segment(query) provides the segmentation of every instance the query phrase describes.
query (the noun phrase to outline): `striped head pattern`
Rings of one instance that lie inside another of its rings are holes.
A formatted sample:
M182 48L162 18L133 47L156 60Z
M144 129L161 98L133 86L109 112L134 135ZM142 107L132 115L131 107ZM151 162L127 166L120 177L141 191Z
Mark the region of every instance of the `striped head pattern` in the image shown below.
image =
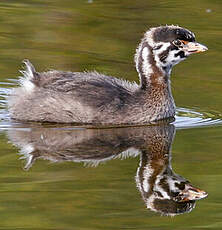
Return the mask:
M196 42L194 33L188 30L181 27L171 25L173 26L162 26L154 28L149 29L145 34L138 48L137 49L135 57L136 67L142 82L144 77L149 77L153 74L154 75L160 75L169 76L171 72L172 67L192 54L202 52L207 50L207 47Z

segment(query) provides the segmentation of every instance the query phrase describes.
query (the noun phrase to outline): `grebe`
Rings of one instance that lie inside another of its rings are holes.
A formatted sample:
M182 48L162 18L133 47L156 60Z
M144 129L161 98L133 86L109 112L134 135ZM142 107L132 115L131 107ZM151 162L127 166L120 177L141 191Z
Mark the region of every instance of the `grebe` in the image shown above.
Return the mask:
M75 72L51 71L39 73L28 60L25 60L26 69L22 71L23 77L20 78L20 87L13 89L8 99L8 106L10 117L17 120L24 121L52 122L61 123L102 124L142 124L173 117L175 116L175 103L171 92L170 79L170 75L172 67L181 61L185 59L191 54L206 51L208 47L195 42L195 35L190 31L181 27L180 26L162 26L149 29L144 36L136 51L135 59L136 67L140 80L140 84L133 83L94 72Z

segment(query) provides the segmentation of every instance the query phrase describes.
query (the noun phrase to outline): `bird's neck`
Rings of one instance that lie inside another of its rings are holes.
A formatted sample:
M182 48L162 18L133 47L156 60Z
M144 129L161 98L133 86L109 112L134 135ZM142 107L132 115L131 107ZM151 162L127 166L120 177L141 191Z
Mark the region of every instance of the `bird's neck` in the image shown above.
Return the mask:
M155 57L153 51L151 47L148 43L147 41L142 41L137 50L137 52L135 56L136 68L138 72L140 79L140 83L141 89L145 90L153 88L159 88L167 90L169 89L170 83L169 77L170 75L171 69L170 65L168 68L164 67L162 67L158 61L159 59Z
M144 151L142 151L140 161L140 165L137 170L137 185L144 198L147 199L153 192L153 190L156 185L157 180L158 180L163 177L163 175L167 173L171 170L171 166L169 158L169 152L164 154L158 153L148 153Z
M147 41L142 41L137 50L137 52L135 57L136 67L140 77L140 88L139 92L144 101L143 109L146 111L148 119L154 121L164 119L170 117L175 117L175 105L173 97L171 92L170 79L170 73L171 67L165 68L158 62L159 58L154 55L152 47L148 43Z

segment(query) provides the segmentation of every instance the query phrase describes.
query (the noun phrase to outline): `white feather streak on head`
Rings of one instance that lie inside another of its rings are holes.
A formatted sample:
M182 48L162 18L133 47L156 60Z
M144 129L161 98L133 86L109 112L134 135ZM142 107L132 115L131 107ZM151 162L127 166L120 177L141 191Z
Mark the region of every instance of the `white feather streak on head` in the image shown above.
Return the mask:
M149 192L150 186L149 182L149 178L153 175L154 169L149 165L147 165L144 170L143 179L144 179L143 181L143 185L142 185L145 192Z
M166 63L171 63L172 65L173 66L184 60L185 60L185 58L181 58L179 55L175 56L175 54L177 54L181 51L175 50L171 50L169 53L168 57L165 59Z
M143 58L142 70L145 76L149 76L154 73L153 72L152 66L149 62L149 58L150 52L148 48L149 47L144 47L142 51L142 60Z
M169 43L163 42L160 42L156 43L156 44L154 48L160 46L162 47L158 49L157 50L153 49L153 55L157 66L161 71L163 67L166 67L163 64L160 60L159 55L163 52L167 50L167 49L171 44Z
M142 81L141 79L141 75L139 65L140 64L139 59L142 58L142 71L144 75L148 77L149 76L153 73L152 67L148 60L149 56L149 51L148 47L143 47L144 40L142 40L136 51L135 58L134 58L136 65L136 69L139 74L140 79L140 83Z
M135 63L136 65L136 69L139 74L139 65L138 67L139 63L139 58L142 48L142 41L137 48L136 51L134 58Z
M134 60L136 64L136 68L139 73L138 68L138 60L142 50L143 43L146 42L147 42L152 48L155 44L153 40L153 32L155 28L151 28L151 29L147 31L144 35L144 36L139 45L137 49L136 48L136 52Z
M159 192L163 197L158 196L158 199L168 199L170 200L171 198L167 192L168 191L165 191L163 187L162 187L160 182L163 177L162 176L158 176L156 181L155 182L155 188L154 190ZM167 181L168 183L168 180Z

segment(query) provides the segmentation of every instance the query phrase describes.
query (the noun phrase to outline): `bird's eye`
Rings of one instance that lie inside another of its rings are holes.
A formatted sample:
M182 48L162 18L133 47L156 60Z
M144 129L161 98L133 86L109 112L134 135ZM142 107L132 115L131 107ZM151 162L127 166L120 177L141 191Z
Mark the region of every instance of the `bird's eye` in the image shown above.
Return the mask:
M182 43L179 39L175 40L174 39L173 44L178 47L179 47L183 44Z

